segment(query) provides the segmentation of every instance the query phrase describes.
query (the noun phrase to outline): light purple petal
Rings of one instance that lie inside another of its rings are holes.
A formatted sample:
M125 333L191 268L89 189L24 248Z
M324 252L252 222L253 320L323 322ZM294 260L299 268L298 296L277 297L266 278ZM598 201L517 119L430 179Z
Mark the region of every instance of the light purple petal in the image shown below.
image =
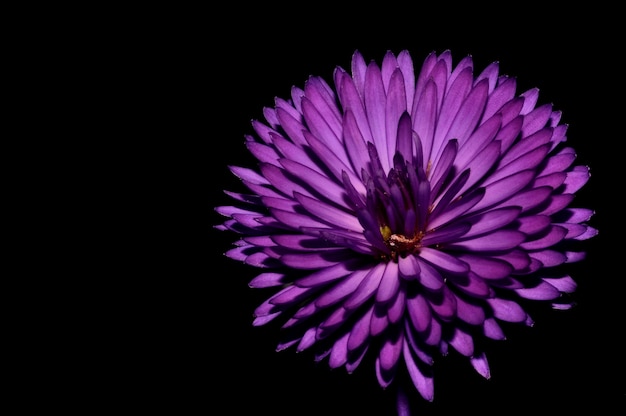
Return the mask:
M368 65L365 77L364 95L365 103L365 108L372 134L373 140L380 158L384 170L389 171L389 159L387 151L385 124L385 113L386 99L380 68L373 62Z
M465 253L457 254L458 258L468 264L471 271L481 278L488 279L500 279L510 275L513 270L513 266L509 263L505 261L487 256L483 256Z
M370 326L371 318L373 314L374 307L372 306L355 322L351 329L348 341L347 347L349 351L354 351L360 348L366 341L370 336Z
M320 294L318 298L315 300L315 304L322 309L335 304L346 298L355 291L358 286L369 272L369 269L362 269L353 272L329 289Z
M444 271L449 273L462 274L466 273L469 269L468 265L457 257L440 250L434 249L427 247L422 247L420 250L420 256L425 260L433 264Z
M563 240L568 231L564 228L559 226L552 226L550 231L543 237L528 241L521 244L520 243L520 247L526 250L538 250L547 248L552 246Z
M295 284L300 287L312 287L326 284L351 274L357 261L353 261L351 262L342 262L317 271L305 277L300 278L295 281Z
M486 354L482 352L478 354L470 357L470 362L475 370L486 379L490 379L490 370Z
M483 332L485 336L491 339L498 340L505 340L506 338L504 333L502 329L494 318L487 318L483 324Z
M488 83L486 79L476 84L464 101L455 118L446 137L458 139L460 144L464 143L474 130L479 121L486 103L488 91Z
M541 281L540 283L533 287L527 288L513 289L517 294L523 298L534 300L552 300L557 298L560 296L560 292L552 285L545 281Z
M407 298L407 302L406 309L413 327L419 332L424 332L430 327L432 319L432 314L428 303L424 297L420 294L418 294L413 297Z
M398 268L398 264L395 262L387 262L381 281L376 294L376 303L387 303L396 295L400 285L400 280Z
M405 363L411 379L418 392L426 400L432 402L434 398L434 380L431 374L425 376L423 373L418 367L413 358L408 344L405 340L403 344L403 355Z
M424 89L412 113L413 128L420 140L423 148L423 154L425 158L430 158L430 155L435 131L437 124L437 87L433 81L429 80Z
M474 350L474 345L472 337L466 332L457 327L453 329L453 333L451 337L448 341L451 346L458 352L463 355L469 357L473 354Z
M536 108L532 111L525 115L524 119L524 123L522 129L522 134L524 138L536 132L545 127L552 113L552 104L545 104Z
M303 208L316 217L325 222L337 227L351 231L358 232L362 232L362 226L354 215L343 210L322 202L318 199L312 198L295 192L295 197L301 204Z
M348 249L339 249L335 250L329 250L321 252L305 253L289 253L282 256L280 261L285 265L297 269L302 269L309 270L328 267L334 265L338 262L353 260L354 256L352 251Z
M494 298L492 299L487 299L486 301L491 307L493 311L495 318L508 322L522 322L526 321L527 317L526 313L519 304L511 300L504 299L500 298Z
M569 275L565 275L560 277L544 277L543 280L547 282L551 285L556 288L560 291L566 293L573 293L577 288L577 283Z
M370 272L363 280L354 292L347 300L344 305L345 308L350 309L355 309L359 307L373 295L378 288L382 279L385 268L385 264L379 263L372 267Z
M286 275L282 273L277 273L270 272L266 273L262 273L258 275L250 281L248 285L252 288L264 288L280 286L285 284L284 278L285 280Z
M499 251L510 250L518 246L525 241L526 237L523 233L513 230L499 230L487 235L471 239L450 245L451 247L458 248L469 251L483 252L494 251Z
M418 257L414 257L418 264L420 271L418 275L418 282L426 288L434 291L438 290L442 287L444 283L444 279L442 275L438 272L436 268L424 261Z
M348 355L347 345L349 333L344 333L333 345L329 357L329 368L337 368L344 365L347 361L347 353Z
M480 306L466 301L461 297L457 296L456 302L457 306L457 317L463 321L471 325L480 325L484 322L485 318L485 314L483 308Z
M529 253L530 257L537 260L545 267L552 267L557 266L566 262L568 257L563 253L558 251L552 250L543 250L541 251L534 251Z
M473 207L471 211L475 211L495 205L504 201L517 193L527 185L535 176L534 172L530 170L525 170L507 177L499 180L485 187L485 195L480 202Z
M504 104L513 99L516 91L516 79L513 77L505 77L493 91L489 96L485 109L483 119L486 119L494 115Z

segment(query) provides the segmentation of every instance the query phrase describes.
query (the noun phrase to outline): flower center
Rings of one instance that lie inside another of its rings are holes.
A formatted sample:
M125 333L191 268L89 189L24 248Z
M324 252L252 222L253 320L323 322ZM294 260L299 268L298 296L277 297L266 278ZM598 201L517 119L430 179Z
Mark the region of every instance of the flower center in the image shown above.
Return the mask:
M402 234L393 233L388 226L380 226L381 235L382 235L385 243L390 251L390 256L392 260L397 261L398 256L404 256L415 253L418 251L421 246L421 241L424 235L424 232L419 232L411 237L410 238Z

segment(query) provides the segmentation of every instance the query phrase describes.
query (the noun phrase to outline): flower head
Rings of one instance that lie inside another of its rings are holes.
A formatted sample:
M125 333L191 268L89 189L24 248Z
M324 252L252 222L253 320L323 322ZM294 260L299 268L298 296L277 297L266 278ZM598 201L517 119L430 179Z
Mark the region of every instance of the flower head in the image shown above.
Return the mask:
M228 218L218 228L240 234L236 247L225 253L228 257L262 269L249 285L254 288L274 288L273 295L255 309L254 326L280 319L285 338L277 348L313 349L333 368L344 367L351 373L368 353L375 357L375 375L382 388L391 385L399 370L407 373L423 399L434 400L433 358L452 349L466 357L478 373L489 378L488 360L475 341L484 338L504 340L503 322L531 325L532 319L523 307L527 301L549 302L557 309L568 309L577 283L557 266L582 260L585 252L573 249L571 241L592 238L598 231L587 224L594 211L570 206L576 192L590 179L589 168L575 164L576 154L566 143L566 126L551 104L538 105L538 88L517 94L515 78L499 74L499 63L490 64L475 77L472 58L467 56L454 66L450 51L429 54L418 69L407 51L385 54L381 64L366 61L357 50L352 57L351 72L336 67L332 84L314 75L301 88L293 87L289 99L276 99L274 108L264 108L265 121L253 121L254 135L246 136L246 146L259 163L256 167L230 167L248 189L246 193L227 192L237 203L215 209Z

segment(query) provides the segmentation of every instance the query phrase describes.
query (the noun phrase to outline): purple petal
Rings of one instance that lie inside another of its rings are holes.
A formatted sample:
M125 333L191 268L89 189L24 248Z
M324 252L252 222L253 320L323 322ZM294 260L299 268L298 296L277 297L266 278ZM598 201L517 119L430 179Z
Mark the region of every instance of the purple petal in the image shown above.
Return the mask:
M588 181L590 177L590 172L588 167L584 166L576 166L572 171L568 172L565 181L565 189L562 191L565 193L575 193L585 185Z
M316 341L317 340L315 334L316 334L316 330L313 326L313 328L309 328L304 334L301 339L296 349L297 352L301 352L311 347Z
M300 148L307 144L302 131L307 130L302 123L302 121L286 111L278 107L276 113L282 127L287 135L291 140L294 143ZM275 144L278 137L282 138L285 142L289 142L280 135L272 135L271 138Z
M538 176L542 176L550 174L556 172L563 172L567 170L571 165L575 161L576 157L575 153L562 153L557 155L556 155L549 158L543 169L539 172Z
M261 162L273 164L278 166L278 160L280 156L272 147L252 141L247 141L246 145L247 148L253 156Z
M471 325L480 325L484 322L485 318L485 314L483 309L479 306L474 304L469 303L462 298L457 296L456 302L457 304L457 317L463 321Z
M442 212L436 213L433 210L433 214L429 220L429 225L430 229L436 229L445 225L449 222L456 219L465 213L477 204L484 196L484 191L477 191L466 197L456 200L452 203L445 206L445 210L439 210Z
M393 157L396 151L396 141L398 130L398 126L401 116L407 110L406 105L406 100L403 76L400 70L396 69L392 75L387 93L387 99L385 117L386 121L387 153L389 160L389 164L393 166Z
M490 370L486 355L484 352L482 352L476 355L475 355L470 358L470 362L475 370L486 379L490 379Z
M335 149L329 147L309 133L305 132L305 136L309 143L311 148L319 158L325 167L330 170L338 182L341 182L343 174L347 174L352 182L358 185L360 181L350 167L350 161L347 157L343 159L337 156L341 153Z
M333 345L329 357L329 368L337 368L344 365L347 361L347 353L348 355L347 345L349 333L346 333L339 338Z
M568 231L564 228L559 226L552 226L549 232L545 235L543 237L528 241L521 244L520 243L520 247L526 250L538 250L550 247L554 245L563 240Z
M536 133L519 141L504 154L501 162L501 166L505 166L532 151L538 148L545 148L543 155L547 154L547 153L550 148L549 141L552 135L552 129L544 129ZM528 167L534 167L533 165ZM535 165L539 163L535 163Z
M289 306L298 303L307 297L312 292L310 288L303 288L291 285L290 285L280 291L269 299L269 303L276 306Z
M524 213L529 211L543 204L550 199L553 190L549 187L542 187L540 188L532 189L521 192L506 201L506 205L521 208L521 212Z
M351 274L356 263L356 260L351 262L342 262L320 270L313 273L305 277L299 279L295 281L295 284L300 287L311 287L323 285L341 278Z
M309 270L328 267L332 266L339 262L348 261L354 258L354 253L348 249L339 249L335 250L329 250L321 252L305 253L292 253L286 254L281 257L281 262L285 265L292 268Z
M501 126L501 116L496 115L479 126L472 134L465 143L462 144L459 148L455 162L455 166L461 171L465 169L471 160L475 158L477 154L483 150L487 145L493 141Z
M404 342L404 336L398 336L394 338L388 338L384 341L382 346L380 350L379 359L380 365L382 370L386 372L390 372L394 370L398 363L402 350L402 346Z
M534 300L552 300L557 298L560 296L560 292L553 286L546 281L542 281L537 285L531 288L527 288L513 289L517 294L523 298Z
M510 275L513 270L513 266L507 262L499 259L471 254L462 253L457 255L460 260L468 264L471 271L481 278L488 279L500 279Z
M528 152L502 167L490 178L490 181L496 180L525 169L532 169L538 166L545 158L549 150L549 144L545 144Z
M346 298L355 291L358 286L369 272L369 269L362 269L353 272L344 279L341 280L335 285L321 294L319 296L315 301L315 305L322 309L335 304Z
M526 312L522 309L520 305L513 301L500 298L494 298L492 299L486 299L487 302L491 307L493 311L495 318L508 322L522 322L526 321L527 317Z
M386 267L383 263L379 263L374 265L371 270L351 296L347 300L343 306L347 309L356 309L371 297L379 287L381 281Z
M430 156L434 134L437 124L437 87L433 81L429 80L424 89L422 94L419 98L417 105L412 111L413 129L416 133L422 143L424 157L429 158Z
M481 116L486 103L488 90L488 83L486 79L477 83L464 101L455 118L446 137L458 139L460 144L464 143L474 130Z
M577 284L569 275L565 275L560 277L545 277L542 279L560 291L566 293L573 293L577 288Z
M283 279L287 276L285 274L268 272L269 273L263 273L258 275L249 282L249 287L254 288L264 288L280 286L285 284Z
M349 351L354 351L360 348L366 341L370 336L370 326L371 318L373 314L374 307L372 306L355 322L351 329L348 341L347 347Z
M540 251L534 251L529 253L530 257L537 260L545 267L553 267L565 263L567 259L566 255L560 252L552 250L544 250Z
M404 312L406 308L406 297L405 290L400 289L397 293L394 300L388 308L388 316L390 323L394 324L399 323L400 319L404 317Z
M485 336L491 339L498 340L505 340L506 338L503 331L494 318L487 318L483 324L483 332Z
M526 170L499 180L485 187L485 195L481 201L472 208L473 211L477 211L481 209L486 208L504 201L517 193L527 185L534 178L535 174L532 170Z
M398 264L395 262L387 262L381 281L376 294L376 303L385 303L391 300L396 294L400 286L400 282L398 268Z
M348 204L344 201L345 191L339 183L301 164L285 159L281 159L281 163L288 172L299 178L313 188L317 192L329 201L333 202L348 208ZM312 194L302 188L298 189L292 187L291 192L288 196L292 196L296 191L307 196Z
M331 148L339 150L340 138L338 135L339 132L334 130L329 124L330 120L326 120L314 105L308 98L304 97L302 100L302 108L305 122L307 126L312 134Z
M523 116L517 116L511 120L507 121L501 116L502 119L501 124L503 126L497 134L494 140L500 141L502 151L505 152L508 150L518 137L523 123Z
M402 73L404 81L406 99L407 105L406 109L410 110L414 99L415 85L415 73L414 68L413 61L408 51L404 50L398 54L397 58L398 66Z
M367 169L369 160L369 153L363 137L358 127L353 113L349 109L344 116L344 138L349 157L355 173L360 175L360 173L363 169Z
M563 184L567 176L567 174L563 172L556 172L551 174L539 177L533 182L531 187L535 188L548 186L553 189L557 188Z
M489 296L490 292L489 287L485 281L474 273L471 272L466 275L461 275L461 276L452 274L448 275L449 282L464 293L476 298L485 298Z
M352 214L340 209L336 208L317 199L313 198L297 193L295 193L295 197L308 212L325 222L331 224L336 227L356 232L362 232L363 228L356 217Z
M524 99L524 106L522 109L521 114L528 114L535 106L538 100L539 92L539 88L533 88L521 94Z
M428 300L429 304L433 312L445 321L452 319L455 315L456 311L456 298L447 286L443 286L442 290L435 295L427 292Z
M307 215L297 214L296 213L278 209L270 209L274 217L283 224L296 230L302 227L324 228L328 228L328 225L322 222L316 220Z
M408 343L405 341L403 344L403 355L405 363L411 379L418 392L426 400L432 402L434 398L434 381L432 375L424 375L419 369L412 356Z
M472 226L467 222L463 222L456 224L449 224L443 227L436 229L425 236L421 242L423 246L435 246L441 244L446 244L450 242L455 241L461 236L465 236Z
M373 62L368 65L365 77L364 96L365 104L365 108L372 134L373 140L385 171L389 170L389 158L387 152L385 125L385 106L387 98L384 89L380 68Z
M417 279L420 272L420 268L417 260L414 255L409 255L405 257L401 256L398 259L398 265L399 275L407 280L412 280Z
M522 134L524 138L532 134L545 127L552 113L552 104L544 104L525 115L524 119L524 123L522 129Z
M424 332L429 328L432 320L432 314L428 303L424 297L420 294L418 294L413 297L407 298L406 309L413 327L419 332Z
M432 266L428 263L422 260L418 257L414 257L418 264L419 269L418 280L425 288L436 291L442 287L444 283L444 279L437 269Z
M472 355L474 351L474 345L472 337L467 333L456 327L453 331L452 337L448 340L449 344L458 352L463 355L468 357Z
M443 140L446 138L452 138L459 139L460 137L454 134L456 132L450 131L454 121L457 118L460 111L466 98L472 89L473 77L471 68L466 68L460 72L451 85L445 96L438 122L438 130L436 140Z
M499 230L487 235L467 240L450 245L450 247L459 248L468 251L486 252L489 251L499 251L510 250L518 246L525 241L526 237L523 233L513 230Z
M488 233L500 229L514 221L518 217L520 210L515 207L508 207L506 208L496 209L469 217L465 220L471 223L471 228L464 238L468 238Z
M386 331L389 326L389 321L387 313L387 306L378 304L375 306L374 313L371 318L370 327L370 333L372 337L376 337L382 334Z
M486 119L494 115L504 104L513 99L516 91L516 79L513 77L505 77L503 82L500 82L498 86L493 91L489 96L485 109L483 119Z
M265 177L262 176L254 170L247 168L235 166L230 166L229 168L234 175L244 181L259 185L268 185L270 184Z
M460 274L466 273L469 269L468 265L454 256L443 251L426 247L422 247L420 250L420 255L424 260L428 261L436 266L446 272Z
M397 131L396 151L402 156L405 161L412 161L413 155L413 133L411 121L409 114L405 112L400 118ZM390 152L393 154L394 152Z
M545 231L551 224L551 219L549 216L541 215L534 216L530 216L519 218L516 222L520 225L516 228L520 231L528 235L533 235Z

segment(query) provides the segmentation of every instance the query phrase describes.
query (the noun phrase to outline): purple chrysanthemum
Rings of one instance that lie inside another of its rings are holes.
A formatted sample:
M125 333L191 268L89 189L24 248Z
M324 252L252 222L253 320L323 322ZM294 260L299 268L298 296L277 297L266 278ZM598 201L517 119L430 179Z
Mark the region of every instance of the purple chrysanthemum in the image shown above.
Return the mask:
M515 78L499 74L498 63L492 63L476 76L469 55L454 66L450 51L429 54L417 72L408 51L386 54L381 65L366 62L357 50L352 57L352 74L339 67L334 72L334 88L320 77L310 77L302 89L293 87L290 99L276 99L274 108L264 108L265 122L252 121L256 136L246 136L246 146L259 162L258 168L231 167L250 192L245 194L226 191L238 204L215 208L228 219L217 228L234 231L242 236L227 256L264 270L249 283L252 288L275 288L274 294L255 310L254 326L282 318L285 338L278 346L279 351L292 346L299 351L317 347L318 359L328 358L329 367L353 371L367 353L375 355L375 374L382 388L391 384L399 368L407 371L421 397L433 401L433 357L452 348L467 357L478 373L489 378L488 358L474 343L478 338L504 339L502 321L530 325L532 320L522 306L529 300L550 302L556 309L568 309L577 283L557 266L582 260L585 252L572 249L571 240L586 240L598 232L586 224L594 211L570 206L575 193L589 180L589 168L575 164L576 152L565 144L567 125L560 124L561 114L549 104L539 105L537 88L517 95Z

